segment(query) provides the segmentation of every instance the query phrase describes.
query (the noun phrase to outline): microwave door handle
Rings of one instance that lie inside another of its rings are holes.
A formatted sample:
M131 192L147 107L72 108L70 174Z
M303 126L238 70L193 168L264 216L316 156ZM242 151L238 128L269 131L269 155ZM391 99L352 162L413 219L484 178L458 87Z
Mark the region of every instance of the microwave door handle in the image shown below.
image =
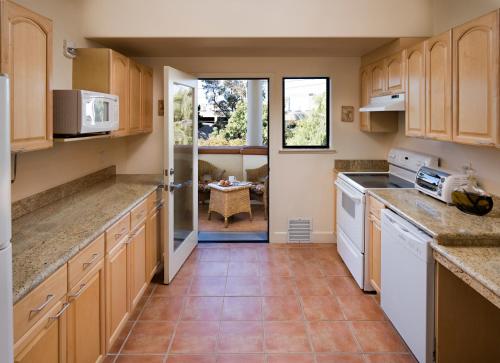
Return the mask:
M351 193L344 187L340 183L336 182L336 186L351 199L357 203L361 202L362 201L362 197L356 196Z

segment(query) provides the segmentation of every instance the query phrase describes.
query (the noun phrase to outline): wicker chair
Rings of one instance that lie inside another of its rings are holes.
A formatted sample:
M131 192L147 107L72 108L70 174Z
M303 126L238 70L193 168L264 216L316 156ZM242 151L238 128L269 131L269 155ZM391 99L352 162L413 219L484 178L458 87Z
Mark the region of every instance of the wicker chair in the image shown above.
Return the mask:
M204 204L205 200L210 198L210 190L208 184L215 181L219 181L224 176L225 170L218 168L212 164L206 161L202 160L198 160L198 199L201 204Z
M252 186L250 190L250 199L258 201L263 202L264 206L265 219L267 220L268 216L268 193L269 187L268 168L268 164L265 164L260 167L253 169L245 169L247 181L251 182Z

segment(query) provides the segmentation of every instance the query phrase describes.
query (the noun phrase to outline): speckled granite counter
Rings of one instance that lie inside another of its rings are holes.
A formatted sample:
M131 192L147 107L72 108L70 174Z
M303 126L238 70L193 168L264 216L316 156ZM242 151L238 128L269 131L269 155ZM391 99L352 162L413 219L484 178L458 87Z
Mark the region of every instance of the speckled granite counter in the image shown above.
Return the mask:
M482 217L465 214L453 206L449 206L414 189L372 189L367 192L378 199L397 213L409 220L433 236L439 244L446 245L465 246L469 245L478 246L500 246L500 198L494 197L494 209L488 214Z
M441 264L495 305L500 309L500 247L477 247L467 246L463 247L455 246L444 246L436 243L432 243L435 259Z
M421 193L416 190L400 189L372 189L368 193L378 199L391 209L412 222L433 236L436 240L431 245L434 250L434 257L440 263L500 309L500 198L494 197L494 209L488 214L482 217L465 214L454 207L445 204Z
M132 207L137 204L161 184L161 177L154 175L117 175L95 184L79 192L21 217L13 221L13 235L12 239L13 253L13 285L14 303L18 301L79 252L128 211Z
M389 163L385 160L348 160L336 159L334 163L334 172L365 172L369 171L376 172L385 172L389 170Z

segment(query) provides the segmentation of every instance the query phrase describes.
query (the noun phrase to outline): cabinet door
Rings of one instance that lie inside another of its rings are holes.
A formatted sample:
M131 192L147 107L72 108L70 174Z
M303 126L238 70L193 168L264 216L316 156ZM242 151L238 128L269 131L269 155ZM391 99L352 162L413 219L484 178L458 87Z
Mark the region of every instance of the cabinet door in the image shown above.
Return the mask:
M106 339L107 349L109 349L115 341L121 329L127 321L129 308L128 307L129 288L128 279L128 266L127 245L121 242L112 250L106 258L106 270L105 274L106 284Z
M386 91L386 82L385 84L386 78L385 73L384 60L381 60L373 65L370 71L371 77L370 81L371 85L371 96L378 96L383 95Z
M153 128L153 70L146 66L141 66L142 70L141 75L141 105L142 123L143 121L142 128L144 132L151 132Z
M15 152L29 151L47 148L52 146L52 87L51 83L52 71L52 21L12 2L6 0L4 14L2 14L1 73L9 74L11 97L11 149Z
M78 283L68 296L71 304L68 310L68 363L95 363L105 355L105 324L104 271L102 259L101 262L82 280Z
M385 59L385 69L387 89L390 93L400 93L404 92L404 85L405 73L404 62L404 58L405 50L400 52Z
M495 145L498 141L498 113L498 35L499 31L498 10L453 29L453 140L457 142L472 144Z
M37 331L36 335L29 337L29 342L25 345L24 349L16 354L14 360L15 363L65 363L67 351L66 340L66 326L67 322L66 315L66 311L67 305L61 301L57 303L53 309L33 328Z
M119 129L112 133L116 136L122 136L128 134L129 122L129 59L126 57L116 52L111 51L110 64L110 93L119 96Z
M130 60L129 73L129 133L135 133L141 131L141 122L142 124L141 115L141 90L142 86L141 85L142 71L140 65Z
M406 79L406 110L405 114L406 134L408 136L425 136L425 66L424 43L419 43L419 44L407 50L406 57L406 70L407 74Z
M131 278L130 283L130 311L132 311L137 305L147 285L146 272L146 229L144 224L137 229L137 230L133 235L128 245L130 260L130 274Z
M160 229L160 212L161 211L157 210L149 216L147 221L146 228L146 256L147 260L146 265L146 276L149 282L156 271L159 262L158 255L159 257L158 245L159 243L161 230Z
M369 236L370 258L369 260L370 264L370 276L369 276L372 287L379 293L381 292L381 234L380 221L372 214L370 214L369 229Z
M430 138L447 141L452 141L452 107L451 103L452 95L452 61L451 30L445 33L429 39L425 43L426 91L426 136Z
M368 66L361 69L360 74L360 87L361 85L360 94L361 94L360 101L361 107L366 106L370 102L371 94L371 68L372 67ZM360 112L360 129L363 131L370 131L370 113L364 112Z

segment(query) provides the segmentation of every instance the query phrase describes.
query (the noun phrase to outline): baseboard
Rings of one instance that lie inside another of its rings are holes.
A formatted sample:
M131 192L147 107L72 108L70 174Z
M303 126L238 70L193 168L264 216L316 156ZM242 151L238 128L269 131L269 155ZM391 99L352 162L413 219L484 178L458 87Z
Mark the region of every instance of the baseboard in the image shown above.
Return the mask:
M311 243L336 243L336 234L332 231L312 231L312 239ZM288 233L283 231L279 231L275 232L271 232L269 237L270 239L269 243L288 243Z

